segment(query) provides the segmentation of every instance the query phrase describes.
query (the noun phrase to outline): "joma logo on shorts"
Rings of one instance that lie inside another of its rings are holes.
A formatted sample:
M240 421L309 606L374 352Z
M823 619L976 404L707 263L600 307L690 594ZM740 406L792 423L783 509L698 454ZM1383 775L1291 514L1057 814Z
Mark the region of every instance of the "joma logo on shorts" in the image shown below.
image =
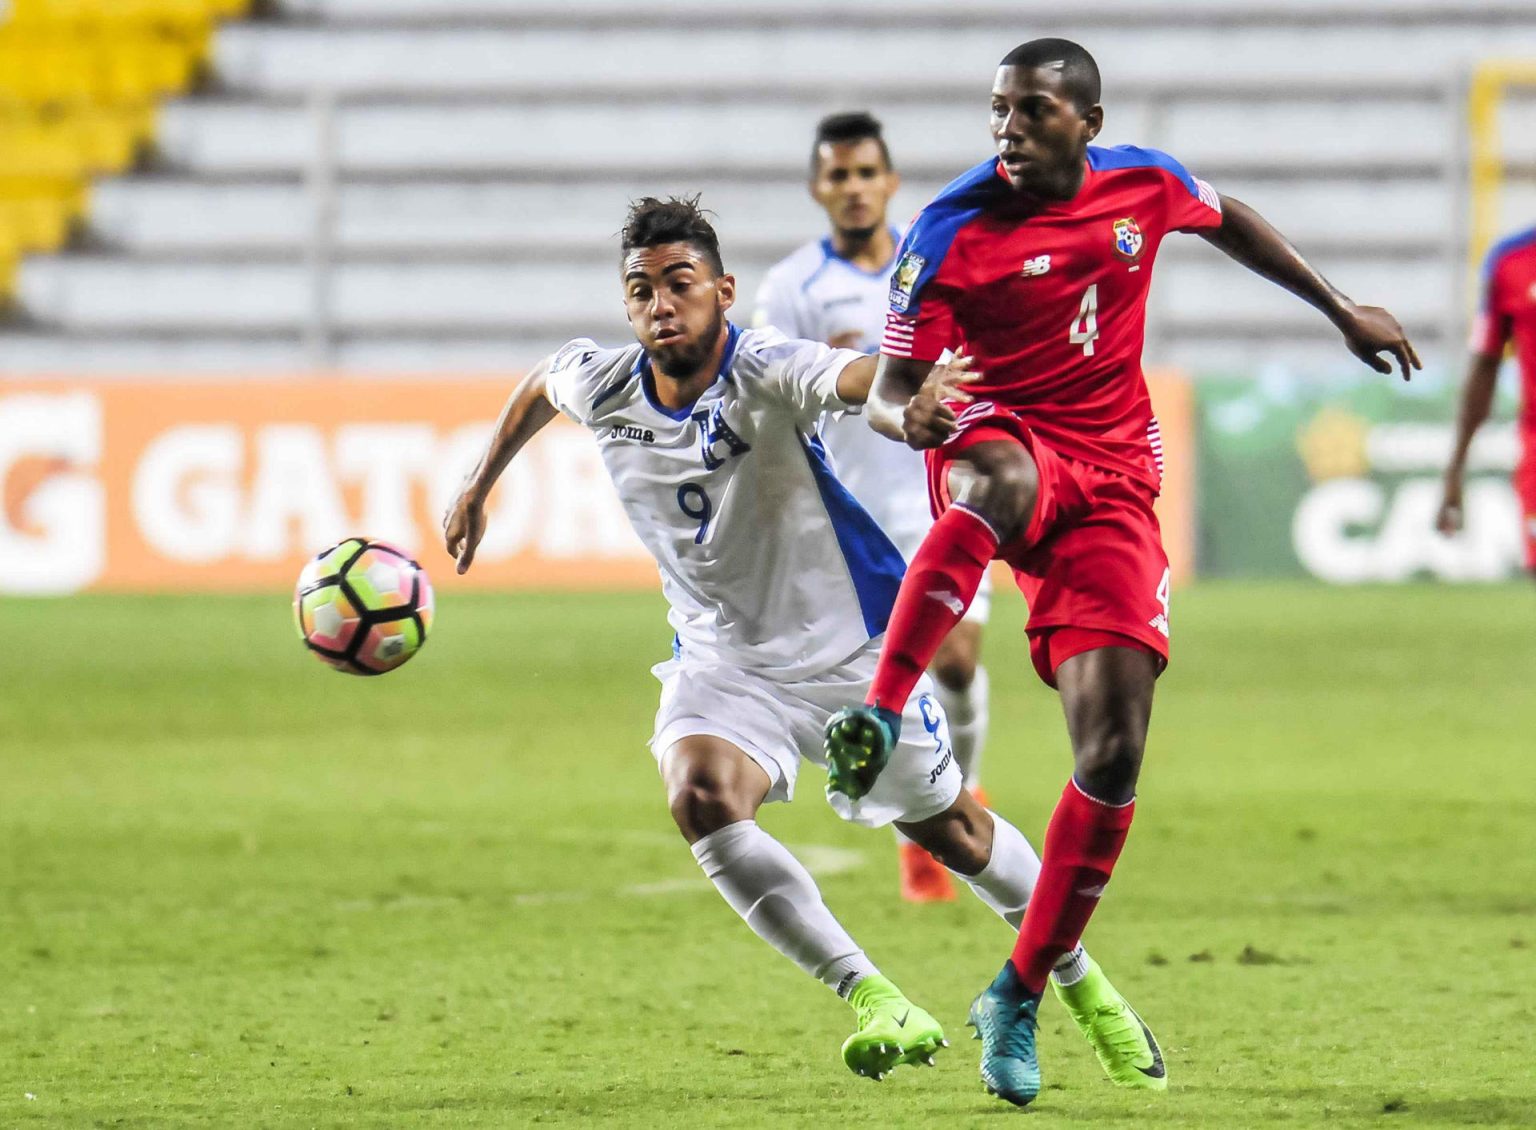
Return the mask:
M946 749L943 756L937 766L929 773L929 785L933 785L949 766L952 760L952 750Z

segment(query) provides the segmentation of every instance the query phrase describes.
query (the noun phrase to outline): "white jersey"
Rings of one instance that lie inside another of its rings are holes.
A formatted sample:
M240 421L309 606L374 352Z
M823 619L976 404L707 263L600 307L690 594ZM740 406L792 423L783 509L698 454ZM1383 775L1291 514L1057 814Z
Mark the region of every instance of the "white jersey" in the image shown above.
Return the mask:
M575 340L558 351L547 379L548 397L565 415L596 433L601 455L634 530L658 563L677 647L685 658L750 667L784 678L798 678L838 666L884 630L906 566L898 550L833 474L817 431L819 420L849 408L836 395L837 376L860 353L788 338L774 329L743 331L732 325L717 379L689 409L674 412L658 403L646 354L639 344L604 350L588 340Z
M836 340L868 354L878 351L888 309L890 272L895 261L877 273L867 271L836 255L829 238L806 244L775 265L766 276L758 295L753 325L775 327L790 337L826 342ZM861 417L847 415L822 422L822 433L839 477L909 559L931 524L923 455L876 433Z

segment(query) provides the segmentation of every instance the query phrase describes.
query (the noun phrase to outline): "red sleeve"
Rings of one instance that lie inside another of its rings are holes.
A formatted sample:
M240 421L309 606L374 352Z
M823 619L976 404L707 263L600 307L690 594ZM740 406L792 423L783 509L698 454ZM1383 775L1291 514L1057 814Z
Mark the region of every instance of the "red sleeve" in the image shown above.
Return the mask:
M1474 353L1490 356L1502 356L1512 333L1512 321L1502 299L1498 263L1490 263L1485 271L1482 298L1474 323L1469 347Z
M952 304L940 288L930 286L921 304L915 313L908 315L889 310L880 352L888 356L936 362L952 340L954 321Z
M1182 177L1165 173L1164 177L1168 208L1167 230L1193 232L1218 228L1223 221L1219 194L1210 184L1185 172Z

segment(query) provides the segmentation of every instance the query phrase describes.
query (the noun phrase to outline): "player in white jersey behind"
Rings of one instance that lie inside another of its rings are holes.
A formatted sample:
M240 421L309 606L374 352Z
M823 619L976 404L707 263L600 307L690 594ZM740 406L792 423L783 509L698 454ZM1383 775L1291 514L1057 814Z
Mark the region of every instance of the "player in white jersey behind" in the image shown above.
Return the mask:
M812 149L809 190L828 217L830 234L802 246L771 269L758 293L753 325L775 327L789 337L818 341L871 354L878 352L888 307L889 284L900 234L887 223L888 204L900 185L879 121L866 112L829 114L818 124ZM909 561L932 523L923 455L905 445L892 443L871 429L859 415L827 416L819 428L838 477ZM988 676L979 662L982 630L989 613L991 585L986 579L962 621L946 639L929 670L948 720L953 748L966 786L980 796L981 759L988 723ZM946 901L956 897L949 872L920 846L898 833L901 895L912 902Z
M512 394L483 457L444 519L446 547L464 573L484 532L486 496L515 453L559 411L593 431L630 522L657 561L676 639L671 659L653 668L663 685L652 743L673 817L703 871L756 934L854 1006L858 1027L842 1049L853 1071L878 1079L899 1064L925 1062L945 1043L940 1025L885 978L827 909L813 879L793 855L755 822L764 801L791 799L800 757L822 762L822 729L836 705L865 692L904 564L897 550L831 473L816 431L822 416L862 405L874 374L875 358L763 330L741 331L724 319L734 297L734 279L723 270L715 233L692 201L644 199L633 206L623 231L621 268L627 313L639 343L612 350L578 339L538 364ZM907 704L905 737L872 790L855 802L829 786L827 799L844 819L873 827L893 822L954 870L986 904L1016 928L1033 887L1039 858L1017 829L979 804L963 786L952 757L943 713L924 678ZM1080 949L1062 959L1059 973L1103 977ZM963 399L956 368L939 377Z

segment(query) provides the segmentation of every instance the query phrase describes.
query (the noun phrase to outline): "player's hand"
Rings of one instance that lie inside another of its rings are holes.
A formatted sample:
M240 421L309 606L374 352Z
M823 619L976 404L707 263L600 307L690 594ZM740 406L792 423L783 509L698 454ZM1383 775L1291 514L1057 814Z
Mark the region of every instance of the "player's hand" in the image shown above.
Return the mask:
M1405 381L1410 379L1411 370L1422 370L1422 364L1415 350L1396 318L1383 308L1351 304L1338 324L1348 347L1355 356L1380 373L1392 373L1394 358Z
M969 356L957 355L944 364L934 368L917 394L908 403L903 413L902 429L905 442L914 449L921 450L940 446L956 428L957 416L950 403L968 404L974 399L964 388L979 379L982 374L971 371L972 360Z
M484 503L477 492L466 487L445 513L443 523L446 552L457 560L456 572L461 575L467 572L473 561L476 550L484 534L486 525Z
M1462 492L1461 481L1448 479L1445 485L1442 501L1436 516L1436 528L1443 536L1453 536L1462 530L1464 523Z

